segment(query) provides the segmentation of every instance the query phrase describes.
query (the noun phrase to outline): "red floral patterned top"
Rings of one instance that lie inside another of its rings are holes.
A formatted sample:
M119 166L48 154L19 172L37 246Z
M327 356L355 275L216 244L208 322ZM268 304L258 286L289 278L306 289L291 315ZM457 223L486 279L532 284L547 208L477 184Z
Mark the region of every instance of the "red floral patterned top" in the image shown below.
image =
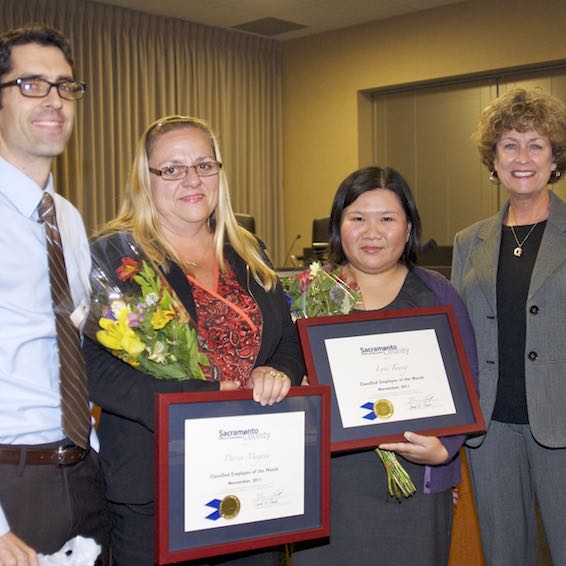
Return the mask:
M211 381L228 381L239 380L244 388L248 380L259 352L263 325L262 313L252 296L240 284L230 266L227 262L225 274L215 265L215 289L208 289L188 274L187 279L191 285L198 318L198 333L203 341L203 345L211 363L209 367L204 369L207 379Z

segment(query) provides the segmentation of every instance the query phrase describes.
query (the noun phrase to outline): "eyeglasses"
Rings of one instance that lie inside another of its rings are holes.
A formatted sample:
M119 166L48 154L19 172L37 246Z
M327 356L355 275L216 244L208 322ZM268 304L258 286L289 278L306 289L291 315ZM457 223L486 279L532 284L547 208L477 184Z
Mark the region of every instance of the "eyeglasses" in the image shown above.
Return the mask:
M47 97L50 92L52 87L56 87L60 97L67 100L76 100L81 99L86 91L86 84L80 81L65 79L53 83L45 79L39 78L26 78L24 77L0 84L0 88L4 88L14 86L18 86L22 95L26 97L37 98Z
M162 169L156 169L149 166L149 171L167 181L180 180L184 178L188 175L190 169L194 169L195 173L200 177L206 177L216 175L218 174L222 166L221 162L214 161L204 161L191 166L177 165L173 165L165 167Z

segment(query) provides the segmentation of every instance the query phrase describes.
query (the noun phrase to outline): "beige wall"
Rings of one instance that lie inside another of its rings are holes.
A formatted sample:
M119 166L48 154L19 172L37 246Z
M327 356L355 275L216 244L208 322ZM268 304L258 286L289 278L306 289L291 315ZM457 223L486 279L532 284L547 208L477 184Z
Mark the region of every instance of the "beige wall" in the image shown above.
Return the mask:
M332 198L339 183L347 174L359 166L358 129L358 91L512 67L566 59L566 2L559 0L477 0L284 43L283 91L285 227L289 244L294 234L301 233L302 239L294 251L310 242L312 217L328 215Z

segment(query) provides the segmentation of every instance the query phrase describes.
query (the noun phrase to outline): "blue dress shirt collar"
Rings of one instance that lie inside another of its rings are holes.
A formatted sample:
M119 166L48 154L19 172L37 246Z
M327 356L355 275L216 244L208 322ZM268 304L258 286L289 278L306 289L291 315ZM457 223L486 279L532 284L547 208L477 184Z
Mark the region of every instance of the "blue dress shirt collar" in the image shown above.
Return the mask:
M37 218L37 208L41 199L43 194L43 190L37 183L8 161L0 156L0 194L16 209L23 215L29 218L33 217ZM52 175L50 173L48 179L45 189L53 195L54 191Z

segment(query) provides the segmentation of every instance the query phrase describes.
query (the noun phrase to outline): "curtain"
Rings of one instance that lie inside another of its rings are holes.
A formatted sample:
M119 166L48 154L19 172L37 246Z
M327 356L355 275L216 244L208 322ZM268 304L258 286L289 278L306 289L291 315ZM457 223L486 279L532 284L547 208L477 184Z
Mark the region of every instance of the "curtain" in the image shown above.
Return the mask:
M267 245L275 263L283 259L285 240L283 221L281 92L282 54L279 44L271 40L84 0L2 0L0 4L0 32L31 21L46 23L59 29L71 40L77 76L88 84L87 95L78 103L75 128L67 149L54 166L57 190L79 207L89 232L114 216L118 209L138 138L149 123L160 117L171 114L188 114L207 120L219 138L235 211L252 214L256 220L257 232Z

